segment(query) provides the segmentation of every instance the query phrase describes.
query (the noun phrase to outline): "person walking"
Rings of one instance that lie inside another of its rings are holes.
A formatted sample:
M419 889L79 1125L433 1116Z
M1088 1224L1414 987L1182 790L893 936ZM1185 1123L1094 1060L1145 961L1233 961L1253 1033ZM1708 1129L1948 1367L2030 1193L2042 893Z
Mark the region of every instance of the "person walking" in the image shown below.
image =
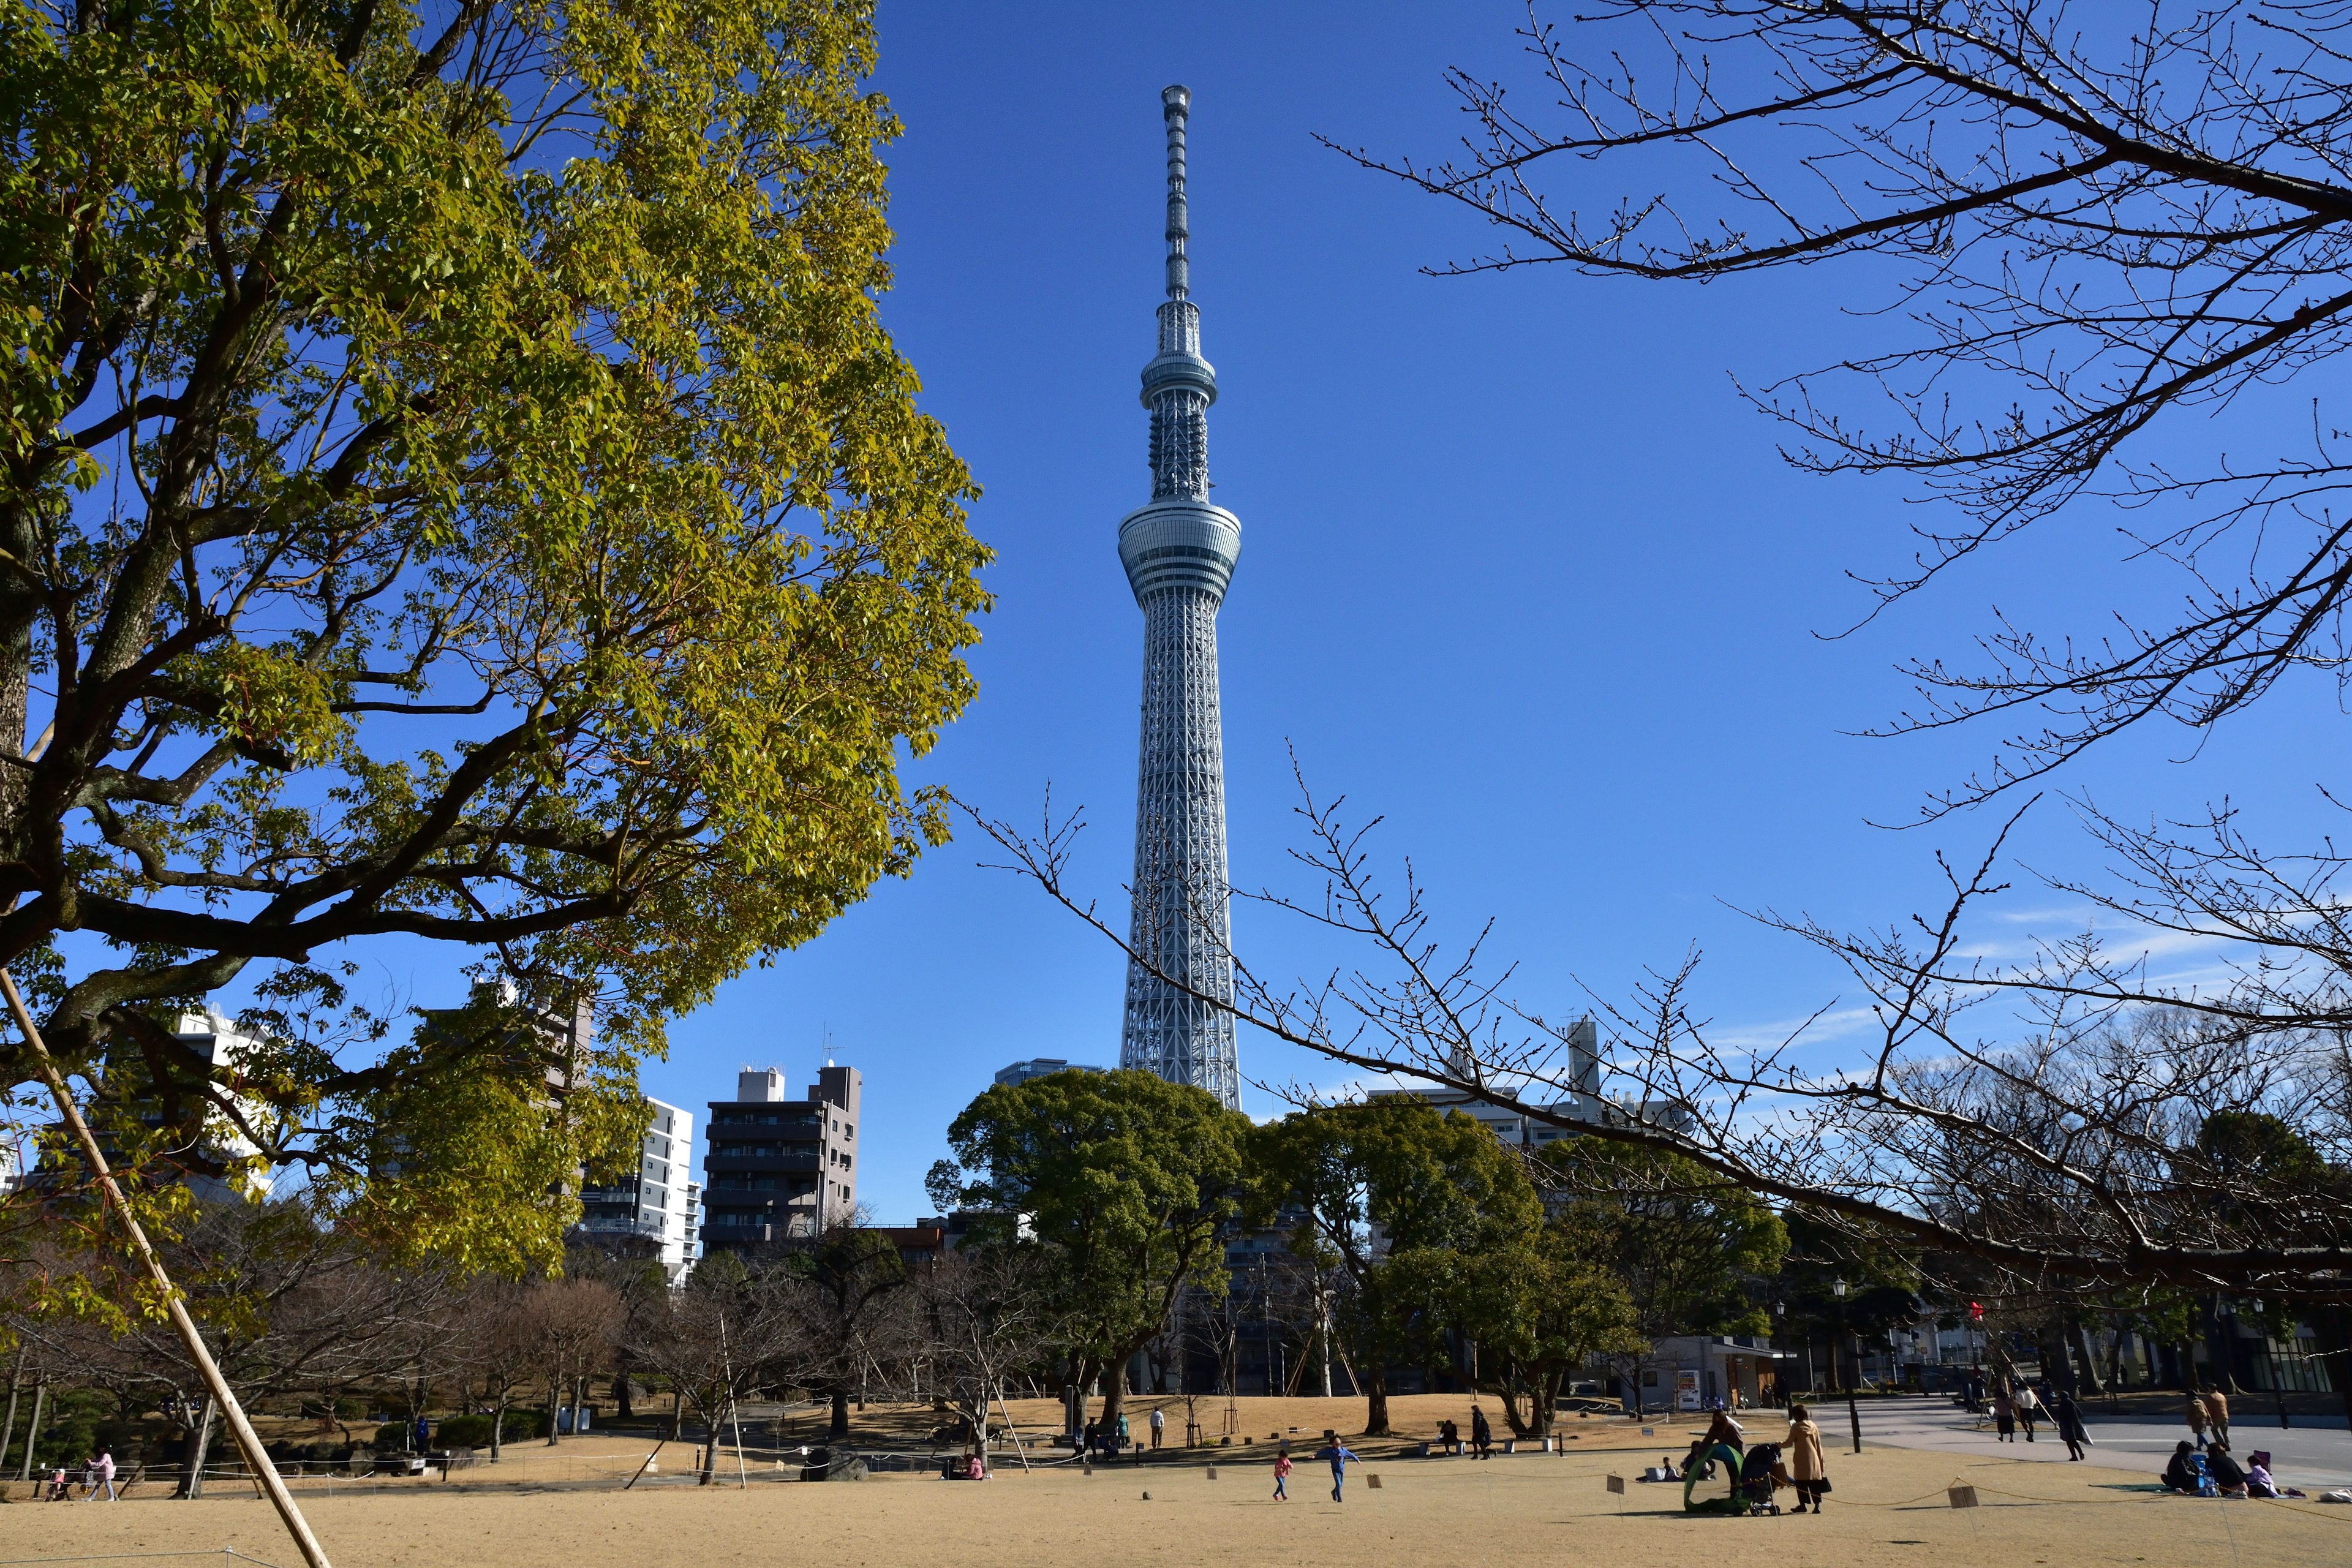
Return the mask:
M101 1489L106 1491L109 1501L120 1501L120 1494L115 1484L117 1467L109 1446L101 1446L95 1458L90 1461L87 1472L90 1479L89 1499L93 1501Z
M1161 1447L1166 1420L1164 1411L1161 1407L1154 1406L1150 1413L1150 1447L1156 1453Z
M2084 1457L2082 1449L2090 1442L2078 1403L2072 1392L2062 1390L2053 1397L2053 1413L2057 1434L2068 1447L2070 1462L2082 1460Z
M1486 1459L1492 1458L1492 1436L1491 1426L1482 1406L1474 1405L1472 1415L1472 1446L1475 1458Z
M1330 1466L1333 1483L1331 1496L1335 1502L1343 1502L1344 1467L1349 1461L1361 1462L1360 1457L1356 1455L1340 1441L1334 1431L1327 1429L1325 1435L1326 1446L1318 1450L1315 1457L1328 1460Z
M1287 1500L1286 1480L1294 1467L1291 1458L1286 1451L1278 1455L1274 1465L1275 1483L1273 1497L1275 1500Z
M2196 1390L2188 1391L2186 1398L2186 1420L2192 1433L2195 1448L2201 1452L2207 1446L2208 1414L2206 1405Z
M2230 1439L2230 1408L2225 1394L2218 1388L2206 1391L2203 1400L2211 1434L2211 1441L2217 1445L2226 1445Z
M2021 1429L2026 1442L2032 1443L2035 1439L2036 1421L2041 1410L2040 1401L2031 1383L2018 1385L2013 1396L2017 1423Z
M2011 1442L2014 1441L2015 1423L2015 1406L2006 1385L1995 1385L1990 1403L1995 1424L1997 1441Z
M1810 1510L1817 1516L1822 1510L1823 1495L1830 1490L1821 1430L1803 1404L1793 1400L1789 1406L1790 1428L1782 1446L1782 1461L1800 1499L1792 1512L1802 1513Z

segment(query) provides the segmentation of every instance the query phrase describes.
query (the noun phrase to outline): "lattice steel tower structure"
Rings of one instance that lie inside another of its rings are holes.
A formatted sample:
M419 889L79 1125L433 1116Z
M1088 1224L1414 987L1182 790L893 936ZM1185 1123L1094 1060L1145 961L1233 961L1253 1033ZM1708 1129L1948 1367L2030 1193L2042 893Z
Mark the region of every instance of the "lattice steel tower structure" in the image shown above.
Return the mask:
M1131 945L1146 962L1130 961L1126 987L1120 1065L1204 1089L1231 1109L1240 1105L1233 1017L1202 998L1233 998L1216 616L1239 553L1240 526L1234 515L1209 500L1205 413L1217 395L1213 368L1200 355L1199 309L1189 298L1186 141L1190 91L1173 85L1162 93L1167 141L1166 300L1158 308L1158 353L1142 372L1141 401L1149 410L1152 500L1119 524L1118 551L1145 623Z

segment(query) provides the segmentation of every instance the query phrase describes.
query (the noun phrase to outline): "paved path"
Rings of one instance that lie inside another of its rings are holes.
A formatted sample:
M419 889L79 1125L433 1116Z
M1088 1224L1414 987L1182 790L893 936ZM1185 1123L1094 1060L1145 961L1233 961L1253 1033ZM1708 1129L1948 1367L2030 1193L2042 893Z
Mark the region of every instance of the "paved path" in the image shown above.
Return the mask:
M2067 1463L2067 1450L2047 1424L2042 1425L2035 1442L1997 1442L1993 1432L1971 1430L1974 1418L1944 1397L1878 1399L1859 1402L1864 1442L2038 1462ZM2281 1481L2310 1490L2352 1487L2352 1432L2301 1425L2282 1432L2273 1415L2247 1413L2232 1420L2232 1452L2242 1458L2254 1449L2268 1449L2273 1456L2273 1471ZM2145 1469L2153 1479L2187 1431L2184 1424L2101 1419L2093 1412L2086 1425L2092 1442L2086 1461L2120 1469ZM1827 1445L1843 1449L1849 1442L1849 1420L1842 1403L1828 1403L1815 1409Z

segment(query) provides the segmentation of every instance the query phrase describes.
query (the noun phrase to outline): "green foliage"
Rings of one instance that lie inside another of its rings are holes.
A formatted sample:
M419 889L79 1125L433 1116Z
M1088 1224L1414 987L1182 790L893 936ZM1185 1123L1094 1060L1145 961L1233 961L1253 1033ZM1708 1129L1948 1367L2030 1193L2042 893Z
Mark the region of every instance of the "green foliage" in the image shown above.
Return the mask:
M867 82L876 46L868 0L621 0L604 6L278 5L264 0L47 9L7 0L0 32L8 140L0 232L13 285L0 317L0 711L51 702L51 740L35 765L0 780L0 961L37 970L44 1033L72 1072L142 1058L169 1145L219 1165L214 1096L255 1108L270 1153L305 1159L341 1213L387 1245L441 1247L493 1267L555 1261L542 1173L600 1157L665 1024L732 974L800 943L945 834L940 802L898 779L973 694L962 658L987 602L962 506L976 493L877 315L889 277L882 149L899 128ZM562 1115L430 1047L383 1048L393 1024L349 997L352 946L387 937L451 942L549 1008L593 992L598 1026ZM252 988L257 1045L233 1061L205 1060L171 1040L176 1010L233 983ZM0 1043L0 1084L26 1081L21 1045Z
M1353 1343L1358 1371L1382 1391L1381 1368L1391 1360L1434 1358L1443 1334L1465 1310L1485 1312L1469 1299L1483 1273L1479 1261L1532 1246L1543 1222L1541 1204L1517 1157L1478 1122L1457 1112L1443 1115L1421 1100L1408 1097L1300 1111L1260 1131L1259 1152L1283 1200L1304 1215L1290 1245L1303 1256L1334 1264L1349 1278L1337 1324ZM1382 1426L1385 1415L1376 1404L1372 1426Z
M1230 1226L1265 1210L1247 1157L1251 1131L1247 1118L1224 1109L1204 1091L1134 1069L1102 1073L1070 1070L984 1091L951 1123L948 1137L959 1164L974 1178L953 1194L961 1206L1000 1211L1006 1218L977 1239L1000 1247L1018 1246L1020 1221L1050 1253L1054 1288L1073 1356L1092 1371L1118 1363L1160 1331L1179 1293L1188 1283L1220 1297L1229 1284L1221 1243Z
M1751 1282L1778 1271L1790 1242L1781 1217L1753 1194L1677 1156L1588 1136L1556 1141L1540 1156L1562 1195L1557 1222L1572 1254L1604 1268L1622 1282L1633 1304L1639 1334L1650 1339L1679 1334L1740 1334L1769 1332L1771 1316L1750 1294Z

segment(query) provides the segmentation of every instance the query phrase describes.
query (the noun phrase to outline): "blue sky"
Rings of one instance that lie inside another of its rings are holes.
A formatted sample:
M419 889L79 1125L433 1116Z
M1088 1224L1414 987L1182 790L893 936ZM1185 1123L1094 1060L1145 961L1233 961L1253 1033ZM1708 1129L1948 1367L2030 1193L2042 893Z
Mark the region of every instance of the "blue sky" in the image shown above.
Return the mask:
M1559 1014L1703 948L1702 1007L1727 1031L1765 1032L1851 994L1818 960L1735 911L1769 904L1849 925L1896 921L1933 896L1934 852L1979 853L1994 825L1981 814L1902 834L1883 829L1989 753L1990 731L1895 742L1852 738L1902 705L1901 656L1966 656L1992 605L2044 629L2099 629L2102 605L2162 593L2163 580L2119 566L2114 516L2087 509L1839 641L1868 600L1843 574L1896 568L1909 556L1899 490L1795 475L1732 385L1804 369L1901 329L1855 313L1885 303L1885 277L1833 267L1698 289L1587 279L1540 268L1459 281L1415 271L1486 243L1472 219L1318 147L1313 132L1395 153L1441 153L1462 127L1440 70L1515 70L1516 5L1459 3L1441 7L1211 5L1151 6L886 5L881 79L908 126L892 161L898 279L887 319L926 383L925 400L986 489L974 524L997 551L974 708L915 773L999 815L1034 820L1045 795L1088 812L1077 877L1115 910L1130 847L1141 621L1115 560L1115 522L1149 493L1136 374L1150 353L1160 245L1162 85L1191 86L1194 289L1222 390L1210 437L1217 498L1242 518L1244 550L1221 622L1232 860L1237 885L1290 887L1292 746L1317 788L1387 819L1380 843L1412 858L1454 937L1494 916L1493 950L1521 963L1516 994ZM866 1073L864 1196L888 1220L914 1216L946 1123L1002 1063L1034 1055L1115 1062L1121 969L1115 951L984 858L967 835L773 967L731 982L645 1074L648 1092L698 1109L744 1064L777 1064L805 1083L825 1049ZM2226 791L2277 837L2311 829L2334 695L2317 684L2285 693L2193 756L2179 732L2127 738L2059 781L2127 816L2180 810ZM2096 864L2063 809L2045 801L2015 840L2031 867L2080 872ZM1261 972L1313 968L1323 955L1301 933L1243 905L1236 942ZM2080 929L2082 908L2028 889L1987 931L1995 946ZM1244 1074L1268 1082L1339 1080L1332 1068L1244 1036ZM1832 1023L1815 1060L1853 1046Z

